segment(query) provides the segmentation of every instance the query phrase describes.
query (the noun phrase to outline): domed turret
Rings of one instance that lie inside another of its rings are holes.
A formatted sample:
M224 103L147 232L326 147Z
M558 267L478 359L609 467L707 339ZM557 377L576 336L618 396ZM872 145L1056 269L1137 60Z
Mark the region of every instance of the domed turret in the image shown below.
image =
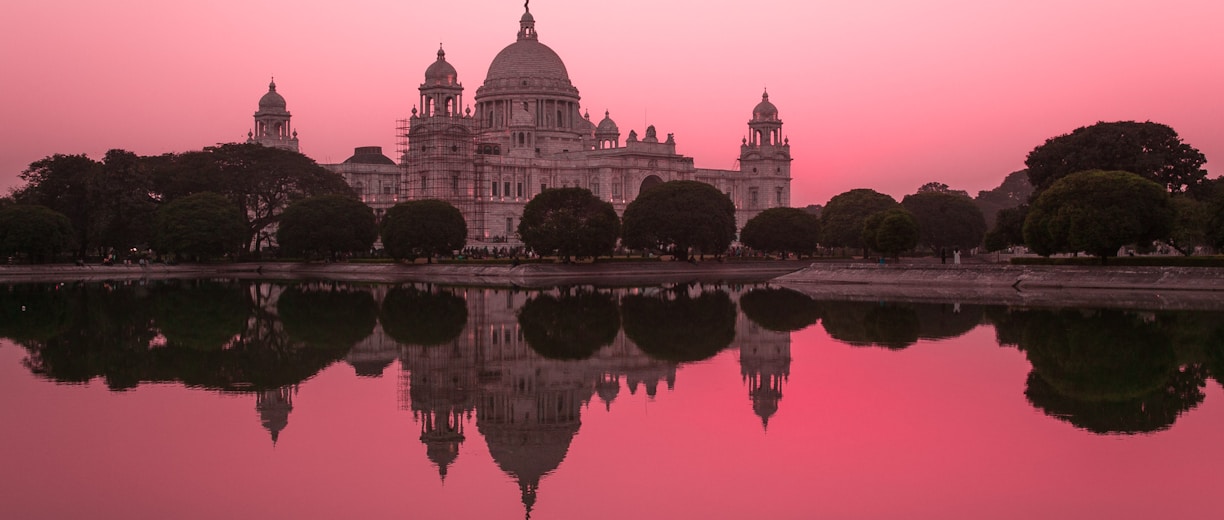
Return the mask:
M269 85L269 90L259 99L259 109L261 112L280 111L286 111L286 100L276 91L276 85L273 79Z
M445 60L445 53L440 45L437 55L437 59L425 70L425 81L419 86L421 109L421 117L441 117L456 118L461 116L463 85L457 81L457 70Z
M596 127L595 134L598 149L615 148L619 148L619 129L615 122L610 117L610 112L605 111L605 116Z
M762 100L753 110L753 121L773 121L778 119L778 109L769 100L768 92L762 94Z
M445 51L440 47L437 53L437 60L428 67L425 72L425 84L430 85L439 85L452 86L457 84L457 70L445 60Z
M615 122L610 117L610 112L606 110L605 117L600 122L597 127L596 132L606 134L612 133L613 134L619 134L619 129Z
M276 85L273 79L269 84L268 91L260 98L258 111L254 114L255 126L248 134L247 142L261 144L265 146L299 151L297 134L290 126L291 115L286 109L286 101L276 90Z

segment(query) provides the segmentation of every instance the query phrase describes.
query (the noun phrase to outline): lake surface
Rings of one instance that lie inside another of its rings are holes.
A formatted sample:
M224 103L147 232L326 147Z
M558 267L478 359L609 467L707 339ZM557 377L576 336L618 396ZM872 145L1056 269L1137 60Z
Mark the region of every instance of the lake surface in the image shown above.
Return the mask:
M530 290L313 282L297 284L223 280L0 285L0 518L526 518L1006 518L1216 518L1224 458L1224 315L1211 312L1017 308L948 304L822 301L764 284Z

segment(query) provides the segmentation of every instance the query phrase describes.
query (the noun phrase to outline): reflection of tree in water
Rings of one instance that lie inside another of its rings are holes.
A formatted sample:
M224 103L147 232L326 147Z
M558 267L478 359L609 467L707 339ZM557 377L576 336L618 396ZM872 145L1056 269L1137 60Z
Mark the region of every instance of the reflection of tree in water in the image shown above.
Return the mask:
M586 291L582 291L572 294L567 290L563 290L560 295L539 294L525 302L516 314L525 340L532 349L543 356L551 359L574 360L587 359L601 348L612 343L620 329L620 312L611 294Z
M153 315L158 329L165 338L168 347L207 350L221 349L242 332L253 309L247 293L242 285L235 281L191 280L175 280L161 283L153 288Z
M102 376L110 389L130 389L143 382L180 381L187 385L230 391L258 391L293 385L307 379L345 355L347 347L314 348L290 342L276 316L249 299L248 293L267 300L269 287L263 284L243 285L203 282L179 282L149 285L93 283L62 287L70 319L62 332L44 340L20 342L30 352L24 363L34 373L55 381L83 383ZM206 316L192 317L184 316L200 310ZM205 302L212 297L221 301Z
M656 359L678 362L688 362L708 359L727 347L735 337L736 305L724 290L704 291L694 298L684 286L652 296L641 294L626 295L622 300L622 310L626 337L635 343L643 352Z
M984 314L984 307L976 305L964 305L957 303L946 303L942 304L913 304L920 326L919 335L920 339L935 340L955 338L965 334L972 330L982 322Z
M765 329L778 332L787 332L798 331L816 323L820 319L821 309L819 304L806 295L793 290L781 288L760 288L752 290L741 296L740 301L741 308L746 317Z
M379 317L384 331L393 339L401 343L419 345L440 345L452 341L461 334L468 318L467 306L463 299L446 290L421 290L411 286L395 288L389 292L384 299Z
M917 342L921 326L916 312L911 306L881 302L877 303L865 302L828 302L822 314L822 324L829 335L835 339L856 346L880 346L895 350L903 349Z
M63 284L21 284L0 287L0 337L10 339L15 342L42 341L60 334L65 330L69 323L69 298L62 289Z
M1032 404L1051 416L1096 433L1132 433L1156 431L1169 428L1180 414L1197 406L1203 399L1204 372L1198 364L1180 368L1167 332L1157 323L1135 314L1112 310L1082 311L1072 310L1029 310L1019 321L1023 324L1018 345L1026 354L1033 367L1026 394Z
M378 307L370 291L355 289L336 284L296 284L286 289L281 295L277 304L277 311L286 331L291 339L319 348L341 348L346 351L372 333L377 321Z
M1171 342L1180 360L1202 361L1211 376L1219 383L1224 385L1224 313L1203 311L1184 311L1155 313L1156 320L1168 334Z
M84 383L98 377L104 377L108 387L114 390L133 388L147 378L145 374L150 370L149 347L157 334L152 325L149 291L136 286L105 283L81 284L60 287L65 302L67 322L58 332L48 337L19 342L30 352L24 363L33 373L57 382Z

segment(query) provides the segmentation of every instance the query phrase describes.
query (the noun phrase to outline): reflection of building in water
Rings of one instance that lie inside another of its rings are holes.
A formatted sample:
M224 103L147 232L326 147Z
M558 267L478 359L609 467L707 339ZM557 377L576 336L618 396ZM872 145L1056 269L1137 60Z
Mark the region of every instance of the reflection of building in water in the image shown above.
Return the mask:
M352 347L345 357L345 361L353 367L357 375L363 377L380 377L383 373L385 368L400 357L400 344L389 338L382 329L382 323L377 323L372 333ZM386 295L388 288L380 284L371 291L375 301L381 302Z
M518 482L528 513L533 508L541 479L560 466L581 423L582 407L597 397L608 411L620 396L622 384L635 396L640 388L648 398L654 398L661 383L671 390L676 384L677 363L651 358L619 331L611 343L580 361L547 359L528 346L518 321L518 309L541 293L506 289L461 288L433 290L450 291L464 300L469 316L461 333L446 345L400 345L397 355L401 361L400 402L403 409L412 411L428 456L444 479L465 438L465 424L473 417L496 465ZM789 374L789 334L765 330L740 315L731 347L741 350L741 373L749 383L755 410L765 421L776 412L783 381ZM373 333L382 337L363 340L348 359L356 367L366 362L382 367L396 341L386 336L381 325ZM560 292L554 289L547 294L560 298ZM700 286L689 290L700 294Z
M401 407L409 407L420 426L420 439L426 446L426 455L438 468L440 478L445 479L449 465L457 459L460 445L464 440L464 419L470 417L474 409L477 373L477 367L474 349L466 348L457 341L448 345L426 346L404 346L400 387Z
M761 329L762 334L758 337L761 341L741 344L739 350L740 355L741 375L749 389L749 396L752 401L754 411L761 419L763 428L767 428L769 419L777 412L782 395L783 383L789 376L791 359L789 333L768 331Z
M287 426L289 415L293 408L293 396L297 391L297 384L264 391L257 393L256 409L259 414L263 427L270 432L273 445L277 443L281 431Z

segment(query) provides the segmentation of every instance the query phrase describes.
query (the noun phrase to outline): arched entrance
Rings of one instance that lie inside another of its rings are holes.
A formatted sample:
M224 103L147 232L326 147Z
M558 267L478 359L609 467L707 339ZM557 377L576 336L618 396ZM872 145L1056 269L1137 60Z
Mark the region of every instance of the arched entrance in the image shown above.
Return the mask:
M638 194L641 194L649 189L661 184L664 182L661 178L656 175L650 175L643 180L640 186Z

